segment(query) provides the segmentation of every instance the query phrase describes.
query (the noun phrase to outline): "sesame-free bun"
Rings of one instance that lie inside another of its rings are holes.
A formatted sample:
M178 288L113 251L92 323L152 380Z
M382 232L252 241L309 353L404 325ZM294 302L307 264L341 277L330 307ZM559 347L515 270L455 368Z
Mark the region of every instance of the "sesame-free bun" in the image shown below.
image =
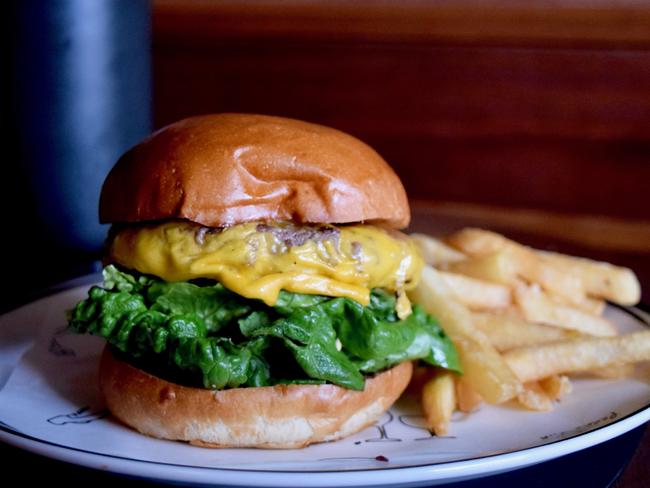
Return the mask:
M399 229L409 224L410 213L405 192L399 179L387 163L370 147L356 138L331 128L287 118L245 114L217 114L187 118L161 129L130 150L119 160L106 179L100 198L100 220L105 223L152 221L177 218L215 227L253 221L294 221L300 223L329 223L372 222Z
M312 443L338 439L359 431L375 422L397 399L407 386L412 374L412 363L406 362L366 379L364 391L349 390L331 384L317 385L280 385L268 387L250 387L215 391L178 385L151 375L116 358L106 347L100 365L100 387L109 410L122 422L143 433L158 438L185 441L205 447L300 448Z

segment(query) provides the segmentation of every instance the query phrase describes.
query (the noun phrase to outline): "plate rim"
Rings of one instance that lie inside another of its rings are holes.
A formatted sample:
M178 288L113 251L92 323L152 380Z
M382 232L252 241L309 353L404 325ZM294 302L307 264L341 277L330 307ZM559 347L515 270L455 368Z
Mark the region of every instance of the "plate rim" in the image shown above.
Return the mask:
M342 471L322 470L253 469L249 468L197 466L139 459L97 452L60 444L19 432L0 421L0 441L21 449L60 461L97 470L155 480L180 481L202 484L240 486L272 487L369 486L415 485L442 481L449 482L497 474L541 463L600 444L626 433L650 420L650 397L645 406L600 427L540 445L467 459L402 466L382 466L346 469ZM0 313L0 317L40 301L79 287L88 286L98 282L102 274L92 273L56 284L37 293L27 302ZM631 307L608 303L610 307L620 310L650 329L650 307L643 303ZM308 476L318 474L317 480ZM251 485L257 478L260 482ZM116 463L113 467L106 463Z

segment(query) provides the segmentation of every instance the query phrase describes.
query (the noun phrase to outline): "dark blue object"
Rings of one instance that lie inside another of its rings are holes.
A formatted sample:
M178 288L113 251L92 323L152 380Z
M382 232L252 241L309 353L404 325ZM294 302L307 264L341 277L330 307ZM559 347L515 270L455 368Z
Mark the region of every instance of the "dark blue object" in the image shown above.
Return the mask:
M141 0L66 0L26 1L16 1L13 43L13 106L23 165L29 176L31 194L44 229L53 234L61 245L88 251L96 250L101 246L106 230L98 224L97 209L99 190L105 176L119 155L149 132L151 127L150 30L149 2Z
M3 209L20 207L18 211L9 216L13 229L28 229L30 240L19 242L2 242L3 250L15 259L15 274L31 273L33 278L49 273L51 281L72 276L79 266L99 256L106 231L98 222L98 201L101 184L119 155L151 131L151 49L150 4L145 0L18 0L11 2L9 20L9 68L3 99L8 94L8 113L10 131L10 159L4 163L5 185L11 191L1 196Z

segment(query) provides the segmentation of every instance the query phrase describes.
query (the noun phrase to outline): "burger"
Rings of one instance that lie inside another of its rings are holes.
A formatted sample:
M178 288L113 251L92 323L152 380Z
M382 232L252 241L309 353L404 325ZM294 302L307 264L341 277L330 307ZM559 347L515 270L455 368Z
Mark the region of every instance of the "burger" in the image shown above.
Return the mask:
M331 128L285 118L244 114L218 114L189 118L162 128L123 155L106 178L100 197L100 221L112 224L107 240L102 285L91 288L87 297L71 311L69 326L73 331L103 336L107 344L99 364L99 385L109 411L123 423L149 436L212 447L293 448L344 437L370 425L394 403L410 381L414 361L458 371L459 363L455 349L434 318L409 301L407 291L416 285L423 264L413 243L397 230L408 225L411 213L402 183L386 162L370 147L351 136Z

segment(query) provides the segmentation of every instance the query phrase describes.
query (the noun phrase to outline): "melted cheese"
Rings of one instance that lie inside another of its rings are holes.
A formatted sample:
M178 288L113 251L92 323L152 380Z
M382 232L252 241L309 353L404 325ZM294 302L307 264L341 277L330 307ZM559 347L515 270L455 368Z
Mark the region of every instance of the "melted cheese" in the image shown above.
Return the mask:
M282 232L282 223L275 227L253 223L240 224L218 231L212 231L187 222L170 222L158 225L126 228L116 234L110 246L109 256L112 261L143 273L155 275L167 281L181 281L199 278L215 279L234 292L248 298L260 299L269 305L274 305L280 290L301 293L350 298L366 306L369 302L370 289L377 287L395 291L398 297L397 310L401 318L410 313L410 305L404 291L415 286L422 267L422 261L413 243L405 236L368 225L343 226L329 233L316 233L315 237L299 240L291 245Z

